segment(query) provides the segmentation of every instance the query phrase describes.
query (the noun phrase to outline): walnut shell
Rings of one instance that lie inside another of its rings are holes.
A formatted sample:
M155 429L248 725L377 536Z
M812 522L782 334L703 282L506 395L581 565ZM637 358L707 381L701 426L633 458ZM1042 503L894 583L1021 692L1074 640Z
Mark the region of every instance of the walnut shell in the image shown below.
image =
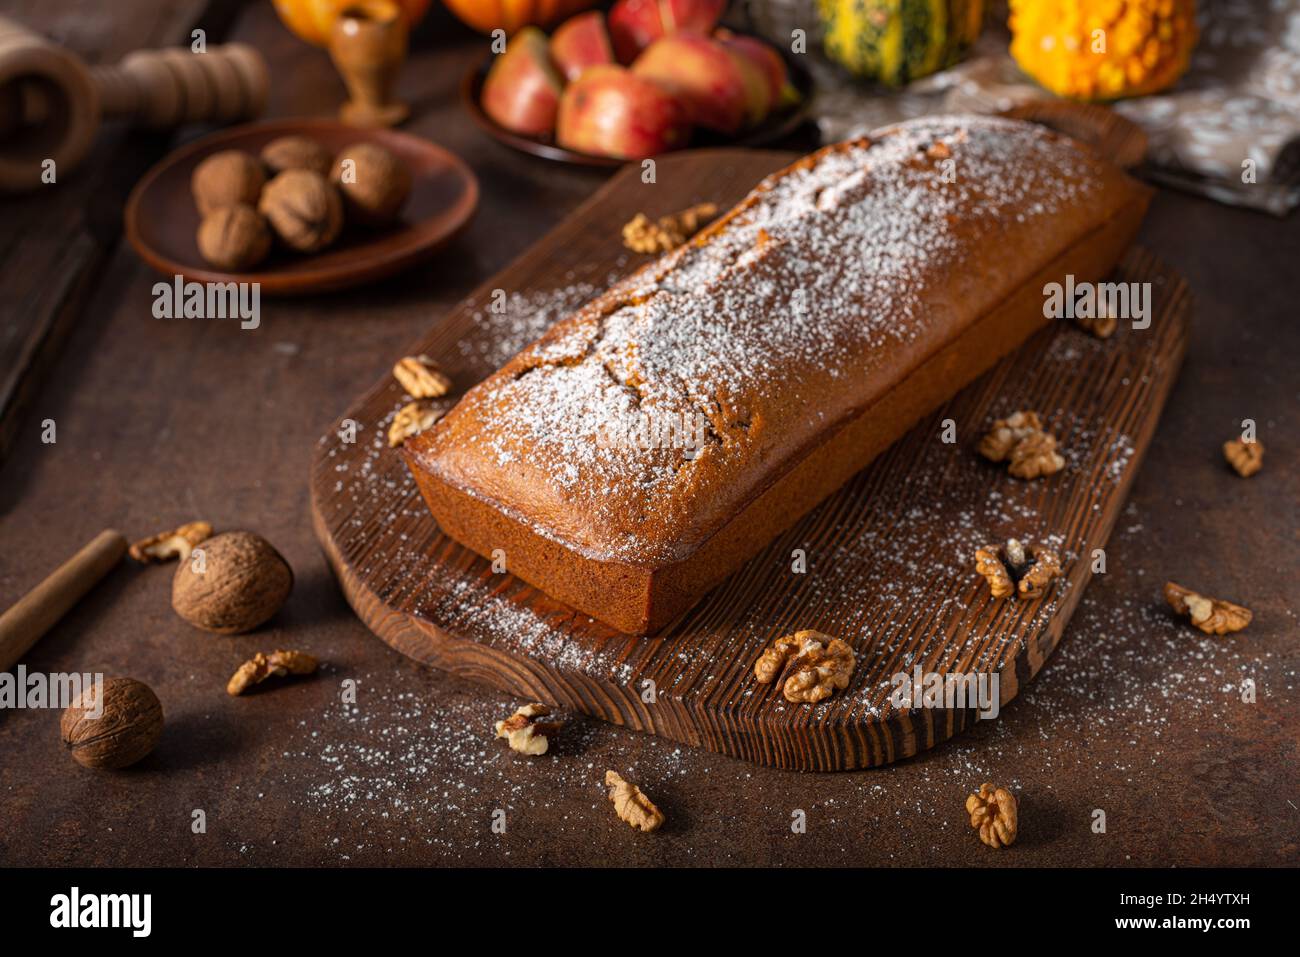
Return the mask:
M269 221L275 232L286 245L301 252L312 253L325 248L337 238L343 226L342 202L337 190L320 174L304 169L291 169L277 175L263 190L258 209Z
M86 689L61 715L61 734L64 745L78 762L86 767L118 769L136 763L152 752L162 733L164 722L161 704L152 690L141 682L125 677L104 678L102 712L97 718L87 713L100 710L92 689Z
M175 612L195 627L218 634L238 634L252 630L272 617L285 602L293 586L293 572L275 548L258 535L247 532L229 532L210 538L194 549L189 560L180 564L173 580L172 601Z
M381 225L393 221L410 194L412 181L408 167L389 150L371 143L356 143L347 147L336 156L331 179L341 191L349 220L365 225Z
M273 175L292 169L307 169L325 176L329 175L333 160L328 150L316 141L304 136L291 135L277 138L267 145L261 153L261 160Z
M226 150L211 155L198 164L192 176L191 185L195 203L201 215L205 217L217 209L239 203L255 206L266 183L266 175L261 163L250 154L240 150Z
M205 260L221 269L237 271L249 269L263 261L269 254L272 242L271 231L264 217L251 206L241 203L215 210L203 219L197 234L198 249Z

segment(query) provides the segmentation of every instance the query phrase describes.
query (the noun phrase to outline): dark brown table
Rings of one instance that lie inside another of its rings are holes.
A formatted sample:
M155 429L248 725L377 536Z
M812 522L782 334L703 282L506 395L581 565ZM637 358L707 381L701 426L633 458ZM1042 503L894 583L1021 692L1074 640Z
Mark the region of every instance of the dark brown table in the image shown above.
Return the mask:
M188 628L169 608L171 569L122 565L27 655L30 670L125 673L150 683L163 701L168 726L157 752L126 773L89 772L62 753L56 711L0 711L0 865L478 864L1293 865L1300 863L1300 707L1297 695L1297 357L1297 219L1279 220L1162 190L1141 239L1188 276L1196 297L1193 343L1184 369L1098 576L1044 673L993 722L913 760L863 773L816 775L767 770L578 717L543 760L523 759L490 736L515 701L410 663L367 633L344 604L309 528L306 475L313 444L335 416L450 304L516 256L590 193L604 176L520 156L484 137L461 111L456 85L484 43L436 10L419 30L402 86L416 113L408 128L460 153L482 179L483 203L470 229L432 265L372 288L316 299L264 302L261 328L244 332L231 322L152 318L153 276L121 245L72 284L63 256L83 234L111 239L122 190L164 145L157 137L109 135L91 166L47 196L3 201L0 234L5 261L0 308L9 327L60 287L67 341L25 403L0 475L0 605L10 604L104 526L138 537L191 518L261 532L281 549L299 576L291 601L269 629L240 638L213 637ZM208 6L210 34L257 42L273 63L272 116L330 113L343 91L326 57L290 36L264 3ZM1257 620L1237 637L1209 638L1172 619L1160 595L1166 578L1251 606ZM329 663L320 676L235 701L223 692L229 673L253 651L302 647ZM1021 794L1021 840L1008 852L983 848L963 818L964 795L989 779ZM641 836L614 819L600 782L607 767L643 784L670 818L661 833ZM170 16L65 32L87 54L166 37L202 4L173 4ZM1218 447L1252 417L1268 450L1264 472L1247 482L1227 470ZM69 0L3 1L0 12L48 25L79 24ZM162 2L95 5L111 17ZM356 680L357 704L340 703L343 680ZM41 443L42 420L56 420L57 444ZM806 834L791 831L794 811L806 812ZM1257 687L1254 704L1240 700L1247 678ZM494 811L505 810L506 832L493 833Z

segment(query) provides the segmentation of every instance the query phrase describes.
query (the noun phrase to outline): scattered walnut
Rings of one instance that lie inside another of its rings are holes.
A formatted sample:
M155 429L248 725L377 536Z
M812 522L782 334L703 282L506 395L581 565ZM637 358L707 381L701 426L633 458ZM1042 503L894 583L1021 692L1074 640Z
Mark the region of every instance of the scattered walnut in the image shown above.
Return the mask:
M1164 589L1165 598L1176 613L1188 616L1192 624L1207 634L1222 635L1243 630L1251 621L1254 615L1249 609L1224 600L1208 598L1172 582L1166 582Z
M622 228L624 246L636 252L648 253L667 252L684 244L709 220L717 215L717 205L710 203L701 203L675 214L663 217L656 221L651 221L645 214L639 213Z
M767 684L784 677L783 693L787 701L815 703L827 698L836 690L844 690L856 664L853 650L846 642L812 630L804 630L776 640L760 657L755 665L755 678L761 684Z
M275 650L268 656L258 651L253 658L241 665L229 681L226 689L229 695L238 696L248 689L272 676L281 677L291 674L296 675L305 675L314 673L318 666L317 659L310 655L297 651Z
M1118 319L1113 315L1107 313L1093 317L1074 316L1074 321L1078 326L1099 339L1106 339L1113 335L1118 326Z
M1015 796L1007 789L984 782L977 792L969 795L965 805L972 825L977 831L982 842L996 850L1013 844L1017 836L1018 806Z
M556 733L562 726L562 722L538 722L533 719L550 714L550 709L543 704L533 703L521 707L508 719L495 723L496 736L506 738L511 749L520 753L537 756L546 753L549 745L548 737Z
M421 399L408 404L398 411L389 429L388 437L389 447L398 447L408 439L432 427L446 413L446 406Z
M202 521L195 521L141 540L131 545L129 553L134 560L143 563L162 563L175 558L184 561L188 559L193 548L212 535L213 529L209 523Z
M1016 477L1030 479L1053 474L1064 467L1065 462L1056 450L1057 444L1055 437L1044 431L1038 413L1031 411L1018 411L1007 418L996 420L992 428L982 439L978 448L979 453L993 462L1009 461L1009 472Z
M424 354L417 356L409 356L399 360L393 369L393 375L409 395L416 399L439 398L446 395L452 388L452 381L431 358Z
M164 724L163 710L158 698L148 686L134 679L123 677L106 677L101 685L85 688L63 712L60 724L62 741L77 762L87 767L117 769L136 763L151 752L162 735Z
M1061 575L1060 559L1054 551L1038 545L1028 551L1017 539L1008 539L1004 546L988 545L975 549L976 571L987 580L993 598L1001 598L1016 592L1024 599L1038 598L1053 579Z
M638 828L644 832L654 831L664 823L664 815L637 786L626 781L618 774L611 770L606 770L605 783L609 789L608 796L614 806L618 817L633 827Z
M1224 443L1223 452L1226 459L1241 477L1249 477L1261 470L1264 452L1264 448L1261 442L1254 440L1249 442L1239 439L1235 439Z
M250 532L236 531L221 534L203 542L201 550L192 553L190 560L180 563L173 578L172 603L177 614L196 627L219 634L239 634L252 630L271 618L282 606L291 592L294 580L292 571L278 551L262 537Z

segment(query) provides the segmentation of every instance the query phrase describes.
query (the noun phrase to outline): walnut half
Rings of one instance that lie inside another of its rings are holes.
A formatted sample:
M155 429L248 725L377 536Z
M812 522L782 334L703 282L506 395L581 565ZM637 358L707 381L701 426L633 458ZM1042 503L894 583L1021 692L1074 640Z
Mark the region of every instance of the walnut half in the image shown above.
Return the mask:
M248 689L272 676L281 677L288 675L305 675L314 673L318 668L317 658L303 652L297 651L276 650L269 655L258 652L253 658L241 665L227 684L227 693L232 696L238 696Z
M995 420L992 427L979 443L978 450L981 455L993 462L1007 462L1009 474L1026 480L1049 476L1061 470L1066 463L1057 450L1057 439L1043 429L1040 417L1035 411L1021 410L1004 419Z
M427 399L418 399L402 407L396 414L389 428L388 441L390 447L399 447L409 439L430 428L440 420L447 410L446 403L439 404Z
M495 724L496 737L506 739L511 749L527 755L539 756L547 752L549 744L548 737L556 733L562 726L562 722L536 722L534 718L546 716L551 710L541 703L532 703L521 707L510 717Z
M407 356L398 361L393 369L393 375L409 395L416 399L439 398L444 396L451 390L453 383L450 377L445 374L433 360L426 355L421 354L417 356Z
M1261 470L1264 452L1264 446L1257 440L1247 442L1240 439L1224 442L1223 451L1226 460L1241 477L1250 477Z
M988 545L975 549L976 571L986 579L993 597L1000 598L1016 593L1022 598L1033 599L1043 594L1050 582L1061 575L1062 571L1058 555L1052 550L1038 545L1028 550L1015 538L1009 540L1002 546Z
M605 783L608 789L608 797L613 804L618 817L633 827L645 832L657 830L664 822L665 818L662 813L638 786L626 781L618 773L607 769L605 776Z
M1164 593L1167 601L1177 614L1188 616L1192 624L1207 634L1222 635L1243 630L1251 621L1254 615L1249 609L1224 600L1208 598L1172 582L1167 582L1164 587Z
M968 796L965 806L970 818L971 826L976 829L982 842L996 850L1006 847L1015 842L1018 825L1018 803L1014 795L1006 788L996 787L990 783L983 783L977 792Z
M209 522L195 521L138 541L130 546L129 553L134 560L143 563L160 563L175 559L186 562L194 547L213 535L213 527Z
M767 684L784 677L783 694L788 701L795 703L816 703L830 696L834 691L846 688L856 663L852 648L846 642L812 630L804 630L776 640L760 657L755 665L755 678L761 684Z

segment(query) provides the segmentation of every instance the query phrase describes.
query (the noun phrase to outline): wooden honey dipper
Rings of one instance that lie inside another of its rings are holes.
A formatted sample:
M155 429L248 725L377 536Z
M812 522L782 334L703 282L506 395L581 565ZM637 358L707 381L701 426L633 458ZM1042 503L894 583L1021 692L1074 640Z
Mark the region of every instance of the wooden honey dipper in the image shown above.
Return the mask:
M88 67L77 56L10 19L0 17L0 191L19 192L41 186L46 160L53 160L60 177L84 159L104 117L117 118L142 126L164 128L192 122L228 122L256 117L265 109L269 88L269 71L261 54L245 44L227 44L197 54L184 47L132 52L115 66Z

